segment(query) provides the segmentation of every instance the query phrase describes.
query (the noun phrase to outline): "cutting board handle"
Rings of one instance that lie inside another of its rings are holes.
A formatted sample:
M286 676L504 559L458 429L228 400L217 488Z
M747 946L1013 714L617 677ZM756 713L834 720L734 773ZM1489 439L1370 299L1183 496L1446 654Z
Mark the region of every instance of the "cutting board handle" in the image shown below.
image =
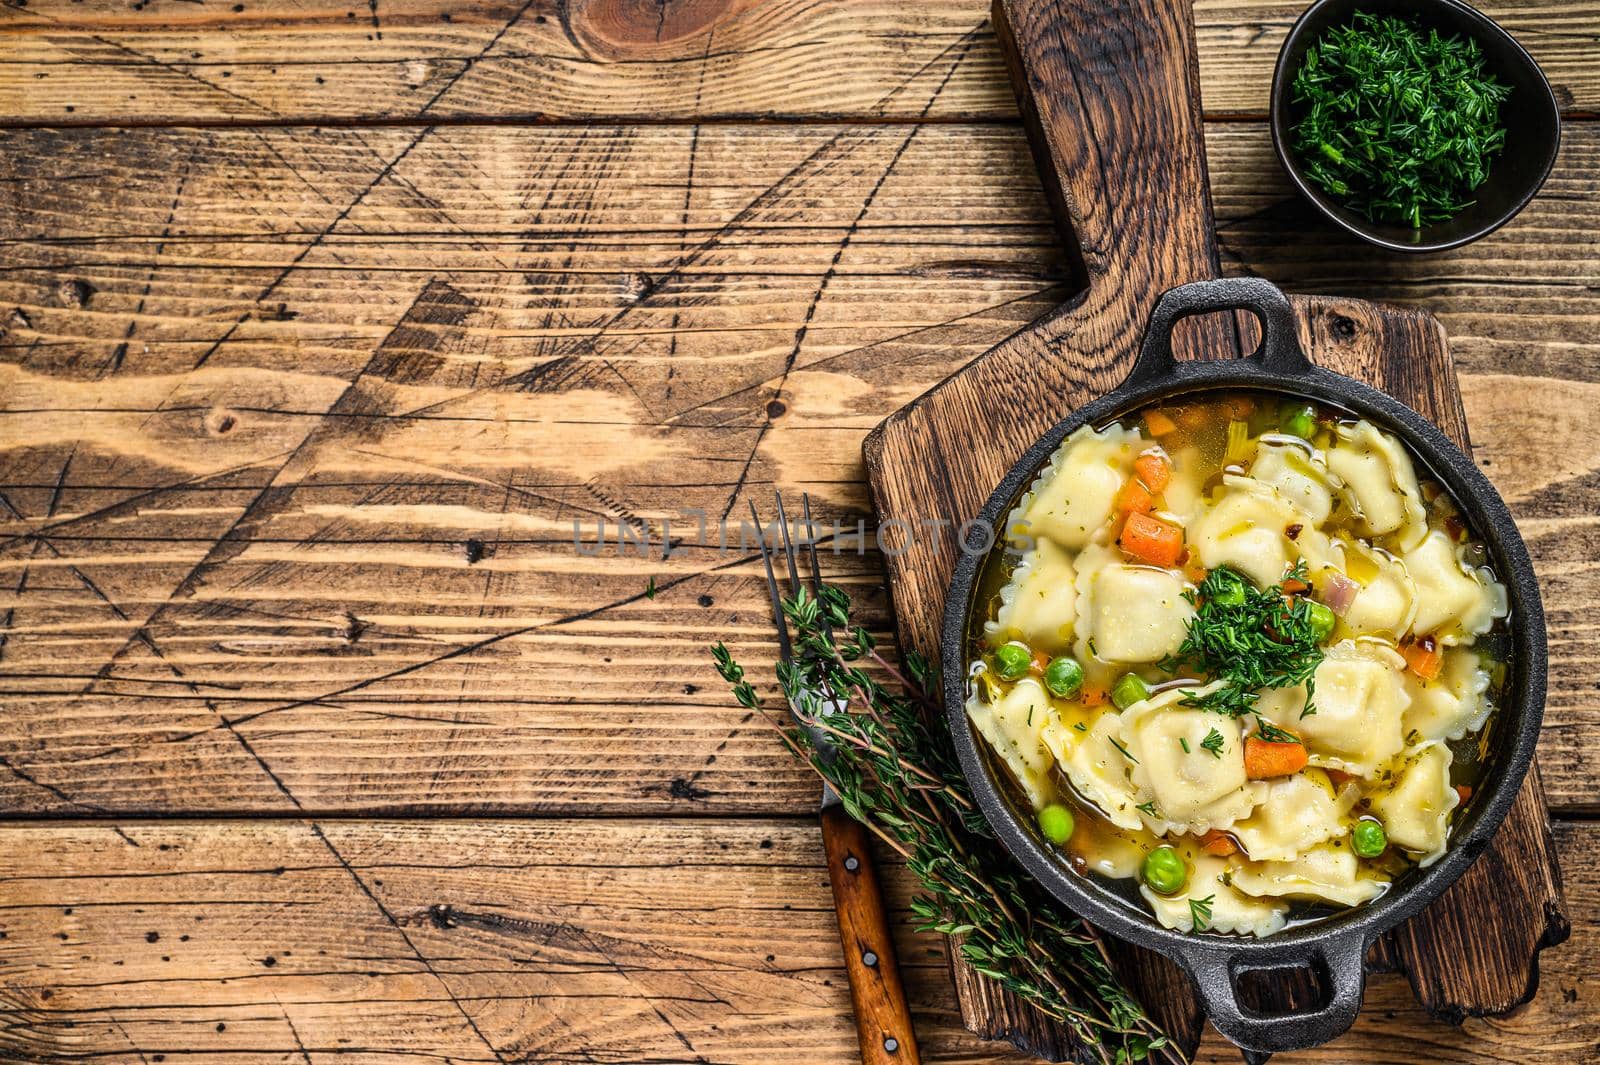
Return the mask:
M992 14L1036 160L1059 227L1083 272L1093 302L1130 287L1151 301L1170 286L1220 276L1206 168L1192 16L1188 0L994 0Z

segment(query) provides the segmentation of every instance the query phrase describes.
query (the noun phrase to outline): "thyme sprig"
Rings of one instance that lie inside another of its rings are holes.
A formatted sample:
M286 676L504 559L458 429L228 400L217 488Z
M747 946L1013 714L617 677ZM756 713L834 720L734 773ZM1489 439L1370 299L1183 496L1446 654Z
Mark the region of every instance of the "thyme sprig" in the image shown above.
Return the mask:
M978 970L1068 1027L1081 1044L1083 1060L1113 1065L1147 1060L1180 1063L1183 1058L1114 974L1100 933L1061 907L1000 848L969 792L947 733L936 725L939 709L928 693L936 689L927 662L912 653L905 656L903 672L880 656L868 631L850 622L848 595L825 585L819 599L802 591L782 605L793 636L794 662L777 666L779 684L802 724L780 711L770 711L722 642L711 647L714 663L742 706L762 713L778 729L788 747L834 789L847 811L903 858L924 889L910 904L918 929L958 937L960 953ZM819 734L833 740L827 750L817 747Z
M1308 49L1292 83L1293 101L1300 115L1292 134L1292 146L1311 182L1367 218L1416 228L1446 220L1472 202L1469 195L1485 181L1492 161L1504 148L1506 132L1500 120L1501 106L1512 90L1485 71L1485 59L1476 41L1422 30L1406 19L1357 12L1350 23L1330 29Z

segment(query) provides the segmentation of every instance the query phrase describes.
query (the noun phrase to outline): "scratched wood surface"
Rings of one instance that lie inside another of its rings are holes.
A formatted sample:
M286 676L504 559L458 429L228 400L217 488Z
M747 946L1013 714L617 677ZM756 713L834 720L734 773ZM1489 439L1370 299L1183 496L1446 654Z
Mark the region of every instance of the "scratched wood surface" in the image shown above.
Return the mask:
M0 1055L7 1062L105 1061L339 1062L849 1062L857 1052L827 881L813 822L752 820L551 820L541 821L287 821L17 825L0 828L0 878L5 900L0 958L5 990ZM1543 982L1528 1007L1510 1017L1449 1027L1426 1019L1402 979L1374 976L1363 1015L1351 1033L1321 1049L1282 1058L1307 1065L1402 1063L1569 1065L1586 1061L1600 1036L1600 941L1592 924L1600 896L1592 859L1600 833L1591 823L1561 823L1556 828L1574 911L1589 915L1586 933L1544 956ZM962 1030L937 941L902 927L898 947L926 1061L1023 1062ZM885 864L887 898L903 914L912 887L904 871ZM1240 1060L1213 1032L1198 1057L1211 1065Z
M354 0L344 5L297 0L7 0L0 8L0 37L10 53L0 65L0 97L16 120L48 124L307 121L414 118L648 121L848 118L961 120L1015 117L1015 105L983 3L961 0L902 3L891 0L676 0L670 3L638 0ZM1280 45L1304 4L1291 0L1199 0L1195 12L1204 101L1215 114L1258 115L1266 110L1270 76ZM1600 6L1594 0L1488 0L1478 6L1518 36L1547 71L1564 110L1586 114L1600 109L1600 73L1593 56ZM952 48L966 52L957 70L946 70Z
M772 1060L776 1047L806 1046L810 1060L847 1061L854 1047L807 776L721 692L703 646L724 636L759 673L773 655L758 578L735 525L723 549L715 525L745 495L807 490L848 537L869 514L859 443L881 418L1064 297L1070 285L981 3L315 5L13 0L0 10L0 602L0 815L0 1059L23 1061L308 1061ZM1593 563L1600 551L1600 130L1588 120L1600 88L1592 3L1497 5L1552 74L1571 120L1547 191L1510 227L1468 249L1419 261L1381 258L1323 228L1288 193L1255 113L1292 5L1207 1L1198 12L1210 166L1225 267L1285 286L1427 307L1449 330L1478 459L1516 511L1545 585L1554 675L1539 763L1557 822L1575 927L1525 1014L1453 1029L1423 1020L1402 981L1378 979L1356 1033L1303 1061L1579 1061L1600 1039L1594 851L1600 729ZM902 955L930 1060L1005 1060L961 1032L935 942L906 935ZM877 557L848 543L824 564L888 633ZM618 523L655 549L618 550Z

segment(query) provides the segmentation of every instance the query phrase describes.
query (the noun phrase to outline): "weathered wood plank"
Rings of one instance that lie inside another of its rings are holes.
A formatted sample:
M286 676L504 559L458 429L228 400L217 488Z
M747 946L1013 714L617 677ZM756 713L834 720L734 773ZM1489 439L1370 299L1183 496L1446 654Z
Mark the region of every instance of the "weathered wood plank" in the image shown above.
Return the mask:
M725 699L703 648L724 637L752 664L772 658L762 588L734 529L723 551L714 524L744 494L807 490L848 535L868 512L859 442L882 417L1062 298L1066 273L1020 131L1005 126L16 132L0 140L12 210L0 214L0 694L0 806L26 814L122 811L803 811L815 790L763 727ZM1509 228L1464 250L1422 260L1377 258L1318 225L1275 176L1263 130L1233 123L1209 130L1210 165L1227 264L1299 290L1398 300L1435 311L1450 331L1478 456L1519 514L1546 585L1554 670L1541 767L1555 808L1594 811L1597 645L1590 571L1600 533L1596 262L1598 129L1574 124L1547 192ZM825 565L862 595L875 626L886 624L875 558L848 545ZM616 521L664 534L686 541L667 561L618 551ZM573 550L573 517L589 542L602 515L612 542L597 558ZM713 525L701 544L694 509Z
M806 1062L848 1062L858 1055L819 835L810 821L601 821L120 823L0 827L0 1055L12 1062L202 1060L209 1062L315 1061L334 1053L355 1062L536 1060L771 1062L804 1047ZM1426 1019L1400 979L1374 977L1357 1028L1326 1048L1284 1057L1290 1063L1519 1061L1532 1064L1583 1061L1600 1039L1595 1000L1600 993L1600 882L1589 859L1600 839L1593 824L1562 824L1557 831L1579 925L1570 944L1546 955L1541 989L1515 1016L1453 1028ZM920 1039L930 1061L1022 1061L960 1029L937 938L909 932L904 915L912 887L902 867L885 863L886 882ZM1239 1061L1212 1033L1201 1053L1207 1063Z
M739 118L1014 119L1015 110L984 0L938 0L915 4L852 0L706 1L665 5L600 0L562 4L547 0L405 0L341 7L298 0L233 3L183 0L16 0L0 8L0 93L7 123L147 123L455 119L679 121ZM1231 115L1264 113L1277 49L1304 4L1288 0L1201 0L1194 9L1207 113ZM1565 110L1590 113L1600 107L1600 70L1590 61L1599 13L1593 0L1497 0L1484 6L1542 62Z

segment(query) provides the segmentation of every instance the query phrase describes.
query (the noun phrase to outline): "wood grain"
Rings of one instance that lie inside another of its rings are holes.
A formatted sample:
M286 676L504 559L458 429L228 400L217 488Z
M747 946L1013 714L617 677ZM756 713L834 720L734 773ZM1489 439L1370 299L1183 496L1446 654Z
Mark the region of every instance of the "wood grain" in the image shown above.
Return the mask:
M704 645L725 636L752 665L773 656L758 568L716 545L715 520L742 493L807 489L847 538L823 563L887 627L878 560L847 541L870 512L858 448L876 422L1063 298L1069 275L1020 131L986 126L706 128L700 129L29 131L0 138L11 210L0 214L0 616L7 624L0 660L0 802L12 813L388 811L792 812L812 809L815 789L768 733L724 698ZM1270 174L1267 136L1254 126L1212 126L1206 139L1226 271L1261 274L1294 290L1397 299L1434 311L1450 333L1477 457L1519 517L1547 592L1553 672L1540 765L1554 807L1594 813L1600 720L1589 573L1600 536L1600 300L1596 296L1600 133L1574 124L1547 192L1507 229L1460 251L1420 260L1374 259L1317 223ZM649 527L655 558L618 551L616 521ZM573 516L589 541L604 514L610 546L593 559L572 550ZM690 508L706 510L714 530L700 547ZM663 520L687 543L660 559Z
M168 0L13 0L0 8L0 98L8 101L3 123L264 123L351 120L685 121L843 118L904 120L1015 119L1015 112L984 0L937 0L909 5L877 0L697 0L660 5L619 0L403 0L341 7L298 0L255 0L239 5ZM1271 71L1284 36L1304 5L1293 0L1203 0L1194 6L1203 94L1209 115L1263 115ZM1569 114L1600 110L1600 72L1591 59L1600 11L1593 1L1497 0L1482 7L1522 41L1544 68Z
M765 1065L803 1048L806 1063L858 1061L819 834L809 820L394 822L113 823L0 826L0 981L0 1056L13 1063L100 1060L115 1065L149 1065L157 1057L234 1065L270 1061L321 1063L337 1055L353 1063L541 1061L711 1061ZM1549 954L1539 994L1514 1016L1454 1028L1427 1021L1399 978L1375 977L1355 1030L1327 1047L1278 1059L1291 1065L1418 1062L1475 1065L1491 1060L1554 1065L1590 1060L1599 1039L1600 887L1591 858L1600 841L1593 824L1561 824L1557 836L1579 922L1570 945ZM927 1058L943 1062L1023 1062L960 1029L937 939L899 926L901 959ZM902 868L883 864L891 911L904 914L911 888ZM1203 1063L1238 1062L1237 1053L1212 1035L1200 1050Z

